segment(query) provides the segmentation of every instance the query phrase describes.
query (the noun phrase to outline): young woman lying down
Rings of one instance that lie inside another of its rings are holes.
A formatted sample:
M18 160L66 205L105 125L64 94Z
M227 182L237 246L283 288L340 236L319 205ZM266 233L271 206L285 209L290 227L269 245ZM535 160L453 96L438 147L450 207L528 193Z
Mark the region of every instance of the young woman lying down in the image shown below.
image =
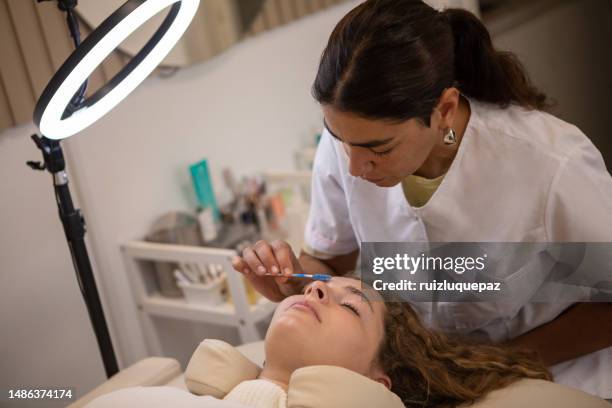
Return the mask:
M504 407L527 403L541 407L607 407L606 402L582 392L551 383L551 375L538 359L525 353L498 346L470 343L426 329L408 303L384 302L376 292L355 279L335 277L327 283L316 281L305 287L303 294L288 297L278 305L265 339L265 362L263 368L258 367L230 345L219 341L204 341L193 356L185 375L187 386L192 394L167 387L142 387L114 392L89 403L89 408L151 407L169 400L174 407L244 407L267 408L296 407L455 407L476 402L473 407ZM165 395L159 388L168 388Z

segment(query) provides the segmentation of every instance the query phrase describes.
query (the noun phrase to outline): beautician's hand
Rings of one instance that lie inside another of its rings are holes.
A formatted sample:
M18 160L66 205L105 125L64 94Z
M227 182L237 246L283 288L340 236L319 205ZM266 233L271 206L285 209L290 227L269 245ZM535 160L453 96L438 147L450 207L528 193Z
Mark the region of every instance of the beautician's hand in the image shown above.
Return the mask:
M300 293L305 280L289 277L295 273L304 273L301 266L291 248L287 242L278 240L270 243L260 240L252 246L244 249L241 257L237 256L232 259L232 265L235 270L245 275L254 288L264 296L274 302L278 302L289 296ZM265 275L277 275L275 276L263 276Z

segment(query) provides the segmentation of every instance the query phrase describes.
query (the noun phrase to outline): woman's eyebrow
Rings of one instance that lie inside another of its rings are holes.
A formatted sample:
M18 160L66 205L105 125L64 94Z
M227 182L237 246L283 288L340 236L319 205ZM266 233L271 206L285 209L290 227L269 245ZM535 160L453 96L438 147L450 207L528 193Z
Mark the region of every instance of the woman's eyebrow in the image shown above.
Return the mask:
M392 141L395 138L391 137L386 139L380 140L374 140L369 142L359 143L346 143L352 146L359 147L370 148L385 145ZM336 139L344 143L338 136L331 131L326 122L323 118L323 124L326 130Z
M370 299L366 296L364 292L363 292L357 288L352 286L345 286L344 289L348 292L354 294L356 294L362 298L368 305L372 312L373 313L374 313L372 305Z

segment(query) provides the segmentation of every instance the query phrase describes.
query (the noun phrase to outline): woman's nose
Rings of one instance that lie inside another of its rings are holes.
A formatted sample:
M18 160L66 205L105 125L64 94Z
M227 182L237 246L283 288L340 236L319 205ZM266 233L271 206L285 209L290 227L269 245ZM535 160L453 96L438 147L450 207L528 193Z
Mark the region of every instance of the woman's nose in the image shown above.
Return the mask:
M345 149L349 158L349 172L352 176L357 177L361 177L367 175L373 168L373 164L369 159L364 152L356 151L360 148L349 147L345 147Z
M305 296L307 297L323 303L327 302L329 298L329 290L327 286L324 282L320 281L316 281L309 285L305 292Z

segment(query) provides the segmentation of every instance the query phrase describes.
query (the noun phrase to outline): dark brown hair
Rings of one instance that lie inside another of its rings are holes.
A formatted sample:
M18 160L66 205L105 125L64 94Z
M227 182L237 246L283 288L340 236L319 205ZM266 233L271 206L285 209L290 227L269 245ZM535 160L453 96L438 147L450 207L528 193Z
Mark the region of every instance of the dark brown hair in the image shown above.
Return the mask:
M406 407L454 407L464 403L471 403L483 397L490 392L523 378L530 378L552 380L551 376L537 355L501 346L471 342L461 339L453 338L425 327L409 304L397 302L387 302L384 320L385 332L375 364L379 365L390 378L392 382L391 390L399 396Z
M440 13L420 0L368 0L350 11L336 26L322 55L316 78L311 92L318 103L331 105L340 110L356 114L366 118L401 122L416 117L429 126L430 116L444 89L455 86L465 95L480 101L494 103L504 108L513 103L529 109L544 109L549 106L546 96L532 85L521 63L513 53L495 51L486 27L470 12L460 9L448 9Z

